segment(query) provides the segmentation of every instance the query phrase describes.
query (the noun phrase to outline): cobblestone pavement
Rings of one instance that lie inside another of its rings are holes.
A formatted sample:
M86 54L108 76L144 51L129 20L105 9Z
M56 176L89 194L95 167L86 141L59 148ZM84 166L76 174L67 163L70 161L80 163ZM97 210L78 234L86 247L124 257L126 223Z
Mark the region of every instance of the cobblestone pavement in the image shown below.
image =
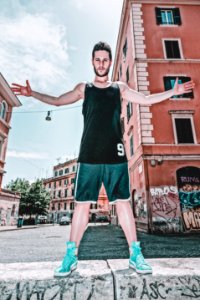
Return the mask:
M121 227L117 226L107 225L109 226L88 227L81 242L79 252L79 259L87 260L94 259L107 259L128 258L129 254L128 245L125 237ZM164 258L187 257L200 257L200 233L188 234L182 234L154 235L141 232L138 232L138 240L141 241L141 246L143 250L143 253L146 258Z
M24 262L45 261L56 261L61 260L65 252L66 247L65 243L69 238L70 226L62 226L56 225L54 226L47 226L34 228L0 232L0 263ZM125 237L120 227L106 224L103 225L97 224L97 226L88 226L80 245L79 252L79 260L102 259L128 258L129 254L128 247ZM170 258L177 257L200 257L200 233L190 234L156 235L152 235L140 232L138 232L138 238L141 242L144 255L147 258L162 258L166 257Z

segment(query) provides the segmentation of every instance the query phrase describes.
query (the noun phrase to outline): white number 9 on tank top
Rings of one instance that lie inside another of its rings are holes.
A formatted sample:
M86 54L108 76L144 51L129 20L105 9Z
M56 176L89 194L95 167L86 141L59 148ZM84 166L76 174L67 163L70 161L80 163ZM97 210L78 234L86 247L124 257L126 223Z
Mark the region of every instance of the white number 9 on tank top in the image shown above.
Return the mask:
M117 144L118 156L124 156L125 154L124 145L121 143L119 143Z

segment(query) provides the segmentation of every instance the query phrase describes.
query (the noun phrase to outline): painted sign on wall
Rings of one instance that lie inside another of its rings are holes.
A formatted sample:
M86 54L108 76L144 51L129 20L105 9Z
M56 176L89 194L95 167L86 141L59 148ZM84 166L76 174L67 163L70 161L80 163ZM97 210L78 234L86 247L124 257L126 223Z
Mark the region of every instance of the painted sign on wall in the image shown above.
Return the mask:
M200 169L196 167L188 166L177 170L177 178L179 193L179 197L180 201L182 218L185 230L187 231L196 230L200 230Z

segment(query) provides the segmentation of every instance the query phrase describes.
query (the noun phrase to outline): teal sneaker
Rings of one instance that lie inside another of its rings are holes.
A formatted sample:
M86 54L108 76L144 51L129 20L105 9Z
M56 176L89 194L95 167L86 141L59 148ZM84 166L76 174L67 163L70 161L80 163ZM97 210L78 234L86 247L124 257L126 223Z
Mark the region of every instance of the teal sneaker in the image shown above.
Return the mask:
M54 277L67 277L71 272L77 268L78 259L77 256L77 250L75 242L67 242L67 251L65 256L62 262L61 266L56 269L55 269L54 273Z
M130 252L129 267L135 269L137 273L144 274L151 274L152 272L152 267L146 262L145 261L143 255L141 251L140 244L140 242L132 242L130 249L129 247Z

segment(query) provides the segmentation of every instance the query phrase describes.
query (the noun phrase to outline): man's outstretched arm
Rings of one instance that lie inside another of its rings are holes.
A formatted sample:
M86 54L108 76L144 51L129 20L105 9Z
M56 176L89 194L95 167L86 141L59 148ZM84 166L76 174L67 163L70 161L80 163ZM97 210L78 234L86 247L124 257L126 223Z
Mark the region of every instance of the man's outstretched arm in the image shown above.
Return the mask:
M132 102L144 105L147 104L151 105L152 104L158 103L169 98L170 98L175 95L180 95L182 94L191 92L195 85L193 81L189 81L185 83L181 84L178 83L178 78L177 78L174 85L173 89L160 93L153 94L146 96L143 94L134 90L130 89L125 83L119 82L121 93L122 98Z
M11 88L13 92L17 95L22 95L28 97L33 97L45 103L52 105L58 106L70 104L75 102L83 98L84 96L85 83L80 83L72 90L57 97L52 96L40 93L32 90L28 80L26 80L26 85L24 86L14 83L13 83Z

